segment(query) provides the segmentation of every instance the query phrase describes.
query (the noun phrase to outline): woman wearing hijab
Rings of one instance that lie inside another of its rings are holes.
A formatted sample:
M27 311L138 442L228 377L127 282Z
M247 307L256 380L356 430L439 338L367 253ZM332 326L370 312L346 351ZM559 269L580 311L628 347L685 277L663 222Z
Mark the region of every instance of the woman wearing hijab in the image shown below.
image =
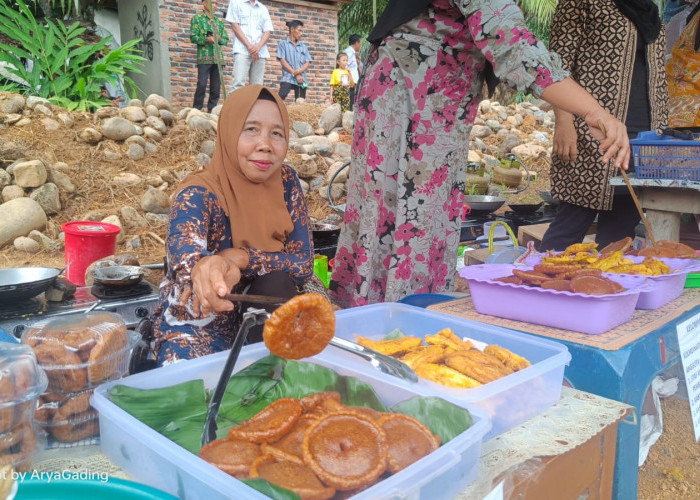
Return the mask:
M339 240L331 284L336 303L353 306L386 301L396 301L412 293L433 293L451 289L455 273L469 146L469 135L482 95L484 77L493 82L494 75L516 88L530 92L584 118L600 139L607 159L627 164L629 145L624 126L569 77L556 54L552 54L526 28L522 13L512 0L391 0L368 39L373 44L367 57L365 74L355 101L356 114L344 225ZM598 127L599 120L606 126L607 138Z
M558 53L574 79L594 96L602 106L626 124L628 136L632 140L640 132L665 127L668 121L668 95L664 63L665 36L658 9L652 0L560 0L552 23L550 48ZM562 250L571 244L581 242L597 216L596 241L601 248L614 241L635 236L635 228L641 220L632 198L625 187L613 188L608 181L617 174L616 169L602 158L588 125L563 110L555 108L556 121L550 179L552 195L560 200L556 216L543 237L540 250Z
M289 123L286 107L276 93L260 85L250 85L237 90L226 99L220 115L215 152L211 162L201 171L189 175L181 184L172 204L167 242L168 272L160 288L160 304L155 312L156 350L159 365L230 349L243 306L221 298L231 292L291 297L313 275L313 255L308 214L302 189L295 171L283 163L287 151Z

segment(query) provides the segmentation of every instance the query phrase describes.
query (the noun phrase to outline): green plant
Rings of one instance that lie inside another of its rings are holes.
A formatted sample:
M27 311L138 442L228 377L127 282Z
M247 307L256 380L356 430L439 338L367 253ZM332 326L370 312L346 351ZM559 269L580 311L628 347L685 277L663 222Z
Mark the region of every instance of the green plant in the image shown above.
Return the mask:
M34 95L46 98L53 103L71 109L89 110L109 104L101 95L101 88L107 80L116 83L117 78L122 77L132 95L136 90L136 85L126 72L142 73L140 66L145 59L135 47L141 39L130 40L118 48L108 52L108 45L113 37L105 38L94 44L86 44L80 36L87 30L77 22L67 26L60 20L46 20L45 24L39 23L25 3L17 0L18 10L14 10L5 2L0 3L0 28L5 35L17 42L17 46L0 43L0 62L6 63L6 70L27 85L12 83L2 86L0 90L11 90L27 95ZM24 64L31 60L31 70Z

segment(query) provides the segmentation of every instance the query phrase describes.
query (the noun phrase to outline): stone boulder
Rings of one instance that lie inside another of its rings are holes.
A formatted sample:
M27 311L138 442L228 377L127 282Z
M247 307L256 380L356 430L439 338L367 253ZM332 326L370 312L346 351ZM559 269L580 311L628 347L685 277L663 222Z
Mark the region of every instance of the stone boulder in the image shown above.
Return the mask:
M327 133L336 128L342 126L342 109L340 104L334 103L323 110L319 119L318 126L324 130Z
M112 140L121 141L125 140L131 136L137 134L137 130L133 123L124 118L118 117L112 117L105 121L102 132L105 137Z
M0 205L0 248L20 236L24 236L33 230L38 230L43 229L47 222L47 217L41 206L35 201L30 198L23 197L14 199L6 202Z
M12 172L15 180L15 184L23 188L31 188L38 187L45 183L48 177L46 168L41 160L32 160L24 162L15 165Z

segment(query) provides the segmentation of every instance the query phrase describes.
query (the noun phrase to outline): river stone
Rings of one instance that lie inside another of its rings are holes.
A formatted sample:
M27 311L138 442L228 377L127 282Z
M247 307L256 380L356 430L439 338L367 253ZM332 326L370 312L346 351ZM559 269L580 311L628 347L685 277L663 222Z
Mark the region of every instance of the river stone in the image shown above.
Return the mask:
M159 109L171 109L170 102L166 98L161 96L157 94L150 94L144 102L144 107L148 107L149 105L153 105Z
M200 152L205 154L210 157L213 157L215 149L215 141L211 140L207 140L202 142L200 148Z
M155 116L159 116L159 109L153 104L149 104L143 109L145 109L145 113L148 117Z
M6 114L4 118L4 123L8 125L12 125L15 124L22 119L22 115L20 114Z
M167 169L161 169L158 174L164 181L170 183L168 184L173 184L177 182L178 181L174 174L169 170Z
M146 124L159 132L164 135L168 133L168 129L164 122L157 116L149 116L146 120Z
M166 109L163 109L159 110L159 115L161 119L166 125L172 127L175 123L175 115L170 111Z
M13 168L12 172L14 176L15 183L21 187L26 188L32 188L40 186L46 182L47 178L47 172L43 163L39 160L32 160L16 164Z
M27 117L25 117L16 122L15 125L17 127L22 127L27 126L31 124L31 119Z
M130 99L128 103L128 107L129 106L143 107L143 102L139 99Z
M76 189L75 185L69 176L59 170L55 166L47 169L48 176L48 180L53 183L58 187L60 191L63 191L67 193L73 193Z
M145 112L143 108L135 106L128 106L121 109L119 113L124 118L132 122L141 122L145 121L147 117Z
M514 134L508 134L503 140L501 144L500 149L501 154L505 154L510 153L513 148L521 144L520 138Z
M305 178L310 178L314 176L318 171L318 165L315 157L309 155L304 154L300 155L300 161L295 165L295 169L300 177Z
M15 238L13 244L15 249L22 252L33 254L38 253L41 249L41 245L36 241L30 238L23 236Z
M111 106L106 106L96 110L95 115L97 118L101 120L117 116L119 115L119 109L115 107Z
M339 161L330 166L327 171L325 177L326 182L330 182L333 176L346 162ZM334 182L339 182L343 183L347 181L348 175L349 167L346 167L335 177Z
M136 228L147 227L148 223L146 219L142 216L139 213L136 209L130 206L122 206L120 213L126 227L132 228Z
M55 131L60 129L60 125L58 121L51 118L44 118L40 120L45 129L51 131Z
M144 158L145 154L144 148L143 148L138 144L133 143L129 145L128 156L131 160L136 161L140 160Z
M133 135L131 136L125 140L125 144L129 145L133 143L136 144L140 145L141 147L145 147L146 141L142 136L137 135Z
M477 125L473 125L470 136L472 138L483 138L487 137L492 134L491 128L487 126Z
M10 185L12 182L12 178L10 174L6 170L2 169L0 169L0 189Z
M526 143L512 148L511 152L520 158L524 161L538 158L541 155L546 153L546 149L542 146L538 144Z
M29 238L39 243L42 248L50 250L55 250L61 246L55 242L50 238L40 231L32 230L28 235ZM48 228L49 223L46 227Z
M112 117L105 121L103 128L103 133L105 137L114 140L124 140L133 135L137 134L137 130L133 123L124 118L118 117Z
M314 130L312 126L306 122L300 121L293 121L291 127L294 131L299 137L303 137L310 136L314 134Z
M57 116L60 121L67 127L69 128L73 127L74 123L74 119L72 115L68 113L64 112L60 112Z
M51 215L59 213L62 207L61 205L58 187L54 183L48 182L33 191L30 195L30 198L36 201L43 209L47 215Z
M150 186L154 187L158 187L164 183L163 179L160 176L156 175L150 175L145 178L145 182Z
M139 175L129 172L123 172L118 174L113 177L113 183L124 186L134 186L138 185L142 183L142 179Z
M162 134L157 130L149 126L143 127L143 136L145 137L144 142L145 147L145 139L156 142L160 142L162 139Z
M147 212L144 216L147 221L158 224L165 224L169 223L169 214L167 213L162 214Z
M30 198L23 197L10 200L0 205L0 247L20 236L24 236L34 229L40 230L47 224L47 218L45 212L38 203Z
M2 198L5 203L11 200L24 197L25 195L24 189L19 186L15 185L9 185L2 188Z
M42 104L45 106L50 106L50 102L48 99L36 96L29 96L26 100L26 106L30 109L34 109L38 104Z
M146 142L145 147L145 151L149 153L152 153L156 151L157 149L157 145L152 142Z
M318 122L318 126L323 129L326 133L342 125L342 109L340 104L334 103L323 110Z
M0 106L1 111L6 114L20 114L25 107L26 101L24 97L18 94L13 94L2 100L2 106Z
M352 111L347 111L342 114L341 126L347 133L352 134L354 126L354 115Z
M195 115L187 118L187 122L190 129L195 130L208 131L213 129L212 123L208 119L201 115Z
M40 103L35 106L33 112L38 113L51 117L55 115L54 114L49 105L45 105L45 104Z
M81 131L79 135L79 139L84 142L90 144L97 144L102 138L102 134L97 130L91 127L87 127Z
M144 211L152 213L163 214L169 213L170 207L170 200L167 194L160 190L150 187L144 194L141 199L141 207Z
M105 223L112 224L119 227L120 231L117 236L117 242L122 242L126 236L123 230L122 223L118 216L113 214L108 216L104 218L101 222Z
M351 154L351 147L349 144L342 142L336 142L333 147L333 152L338 156L342 158L350 158Z

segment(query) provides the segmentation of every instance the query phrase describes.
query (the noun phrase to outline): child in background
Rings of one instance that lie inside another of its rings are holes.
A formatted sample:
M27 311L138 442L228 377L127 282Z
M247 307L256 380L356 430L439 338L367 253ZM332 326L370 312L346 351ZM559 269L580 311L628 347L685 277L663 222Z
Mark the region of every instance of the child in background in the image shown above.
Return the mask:
M348 63L348 58L346 53L339 53L336 59L336 68L333 72L330 81L330 103L339 103L343 112L350 110L350 88L355 86L352 76L347 67Z

